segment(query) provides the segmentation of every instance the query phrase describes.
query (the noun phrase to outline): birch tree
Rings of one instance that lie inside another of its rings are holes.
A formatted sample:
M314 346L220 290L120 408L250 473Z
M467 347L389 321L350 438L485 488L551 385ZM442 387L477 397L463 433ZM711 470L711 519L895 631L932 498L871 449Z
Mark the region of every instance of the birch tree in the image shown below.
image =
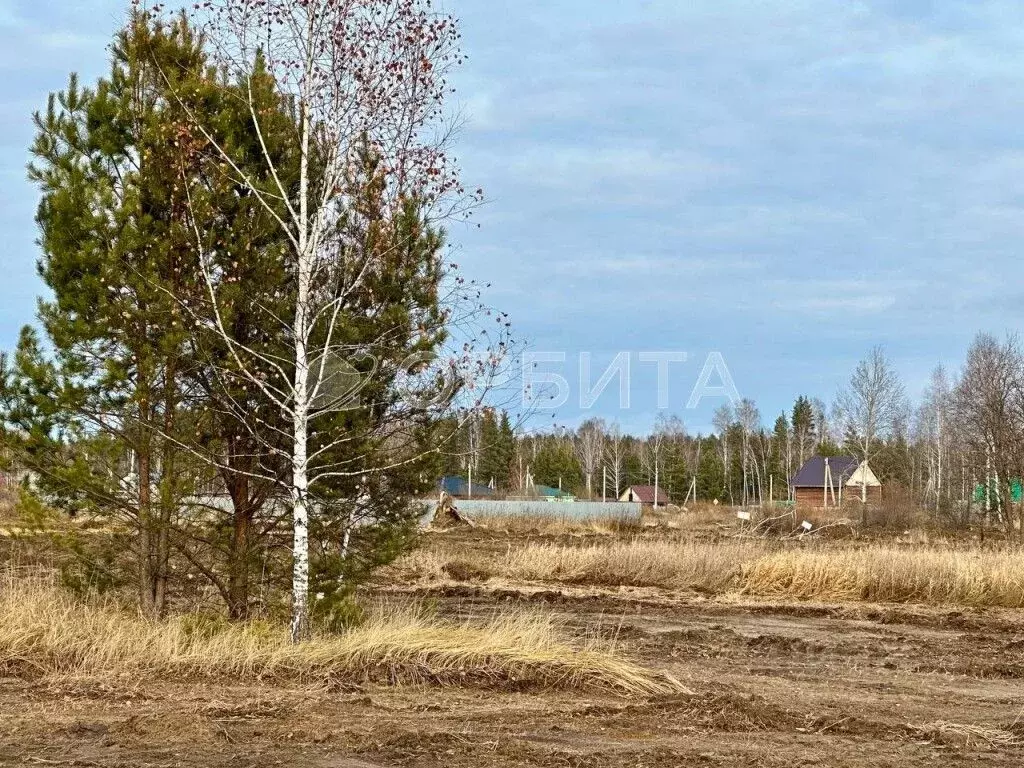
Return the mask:
M1004 524L1008 533L1013 531L1013 523L1005 492L1013 472L1020 469L1018 457L1024 441L1020 411L1017 404L1024 385L1024 356L1015 337L1009 337L1002 343L990 334L979 334L972 343L954 395L954 400L962 435L971 458L975 477L984 478L985 516L994 511Z
M925 495L928 499L934 498L936 512L942 507L944 495L948 495L948 485L945 481L950 469L951 406L952 396L949 381L944 368L940 366L934 370L917 415L917 430L919 439L925 443L928 469L928 477Z
M735 416L732 406L728 404L723 404L716 409L713 415L713 425L719 438L719 445L721 452L721 458L725 480L725 485L728 490L731 504L733 500L731 473L731 467L729 449L729 433L735 421Z
M812 446L813 450L820 450L823 443L831 445L835 441L835 437L832 433L832 424L830 423L825 402L821 398L815 397L810 400L811 407L813 428L811 432Z
M878 442L891 434L905 408L903 386L881 347L874 347L866 358L858 363L846 388L838 394L835 409L844 426L847 445L854 451L861 462L869 462L878 447ZM862 473L861 492L861 501L866 504L867 498L866 473Z
M661 489L664 485L664 474L663 470L666 444L676 437L682 438L685 434L682 422L676 417L666 418L664 414L660 414L649 436L637 443L638 458L642 468L648 479L648 483L653 485L655 490L655 507L659 506Z
M577 430L574 442L574 446L584 477L587 497L593 499L593 476L601 465L601 460L603 455L607 429L603 421L599 419L588 419L582 423Z
M756 457L752 444L755 431L760 427L760 413L752 399L744 398L737 404L735 414L740 427L742 440L741 445L741 461L743 480L742 502L745 507L747 503L750 478L750 458L754 459L755 473L760 474L756 467Z
M608 431L607 437L605 441L605 465L609 469L614 490L615 500L619 498L621 491L624 477L625 463L628 452L628 445L618 424L613 424Z
M391 397L393 387L376 388L373 402L359 402L358 410L372 416L375 409L395 409L389 451L370 457L336 453L356 441L349 432L318 429L352 407L357 395L339 384L338 370L357 370L359 381L392 381L407 373L431 395L413 401L434 403L451 397L451 387L437 379L447 371L450 382L483 377L503 352L500 342L481 355L467 343L459 354L439 365L434 349L453 320L450 312L429 310L421 316L413 306L393 323L378 314L383 302L375 290L402 291L401 278L422 278L425 291L435 290L440 267L436 241L425 253L408 253L439 221L468 211L480 195L466 193L446 152L452 129L443 110L450 70L462 61L454 18L438 13L424 0L207 0L195 8L221 72L245 92L257 66L269 73L295 121L295 171L286 179L270 147L262 145L264 168L256 174L239 164L228 138L197 118L194 128L224 175L272 216L288 246L281 258L289 277L282 287L288 311L266 316L291 340L287 353L271 353L237 342L219 310L224 244L208 241L198 226L194 227L198 265L206 285L207 303L192 313L200 329L217 335L230 353L230 376L261 396L264 417L250 416L254 431L285 438L292 525L292 639L308 634L310 513L313 487L337 480L358 480L419 459L419 448L403 449L402 424L414 414ZM413 348L393 336L422 334L421 350L408 361L380 358L385 350ZM257 135L262 137L264 117L251 99L242 99ZM367 317L377 320L372 339L348 333ZM194 190L192 210L202 205L201 190ZM283 436L273 414L281 415L288 428Z

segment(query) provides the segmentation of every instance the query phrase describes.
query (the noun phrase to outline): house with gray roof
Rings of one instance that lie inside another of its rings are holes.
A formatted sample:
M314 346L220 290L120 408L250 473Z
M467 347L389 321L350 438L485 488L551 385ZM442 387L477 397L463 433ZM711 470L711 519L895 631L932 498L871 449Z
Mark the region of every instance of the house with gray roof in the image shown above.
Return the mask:
M862 501L862 485L866 490L867 503L874 505L880 503L882 496L881 484L867 463L849 456L825 457L815 456L809 459L791 480L792 496L798 507L815 508L840 507L848 503Z

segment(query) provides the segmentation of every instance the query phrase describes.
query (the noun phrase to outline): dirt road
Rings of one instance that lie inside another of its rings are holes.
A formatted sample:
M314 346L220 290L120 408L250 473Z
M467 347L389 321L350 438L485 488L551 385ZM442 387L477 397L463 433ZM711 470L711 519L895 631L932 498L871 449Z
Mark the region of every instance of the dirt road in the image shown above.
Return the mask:
M390 599L430 600L446 615L476 615L497 611L511 602L545 606L572 625L615 640L624 651L683 679L695 694L666 700L631 701L600 695L545 691L368 687L341 691L281 690L213 681L202 685L168 682L144 687L119 679L103 687L76 683L0 679L0 764L53 766L308 766L312 768L379 768L387 766L556 766L596 768L630 766L881 766L966 765L1017 766L1024 764L1024 620L1018 613L882 606L828 606L757 603L635 589L612 590L449 585L422 589L395 589Z

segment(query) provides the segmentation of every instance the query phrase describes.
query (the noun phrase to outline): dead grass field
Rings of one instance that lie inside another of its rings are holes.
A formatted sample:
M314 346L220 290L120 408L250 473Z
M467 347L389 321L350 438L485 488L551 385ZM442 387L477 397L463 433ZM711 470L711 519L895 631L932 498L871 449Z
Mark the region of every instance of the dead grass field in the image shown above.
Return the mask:
M532 544L509 550L503 560L493 565L499 575L526 581L563 581L567 583L605 585L658 586L670 588L695 588L718 591L728 590L736 584L743 562L757 558L764 550L763 546L753 543L731 543L726 545L697 541L632 540L571 546L550 543Z
M950 546L849 541L786 543L711 538L708 531L591 532L496 526L427 534L422 549L383 574L371 595L392 607L350 635L292 650L269 627L228 628L181 620L151 623L110 605L75 603L44 585L26 596L11 586L0 606L0 765L209 767L402 768L693 766L848 766L852 767L1017 766L1024 763L1024 615L1020 608L1020 556L1015 550L982 550L965 542ZM593 677L598 657L623 670L646 681L638 686ZM31 633L11 631L14 624L34 627Z
M1024 608L1024 551L1013 547L1005 550L955 549L939 545L830 544L737 539L697 540L672 536L590 541L524 542L508 546L505 551L464 551L448 554L444 548L418 551L396 565L396 572L412 578L452 578L471 581L494 577L506 580L604 586L646 586L724 594L731 593L783 598L847 601L852 600Z
M836 601L860 600L875 602L899 602L980 607L1024 608L1024 551L956 551L938 548L902 548L876 545L864 548L835 548L817 551L793 550L773 553L743 564L740 584L745 594Z
M549 616L535 611L509 611L475 623L432 619L411 607L376 611L368 620L342 635L315 639L299 645L290 644L286 628L262 624L235 625L198 616L182 616L160 621L144 619L109 604L76 600L46 581L9 575L0 581L0 671L20 676L65 675L100 681L126 677L136 680L185 679L305 682L333 686L376 680L501 686L511 682L563 688L591 687L637 695L678 693L682 688L670 678L621 658L604 642L572 643Z

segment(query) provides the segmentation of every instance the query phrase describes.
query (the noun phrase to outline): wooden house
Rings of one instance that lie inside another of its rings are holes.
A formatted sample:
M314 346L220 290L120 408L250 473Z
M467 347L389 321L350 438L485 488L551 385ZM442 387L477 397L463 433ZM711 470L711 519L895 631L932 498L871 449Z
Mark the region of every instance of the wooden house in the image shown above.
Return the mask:
M869 505L876 506L882 501L882 486L866 462L861 462L850 456L827 457L815 456L808 460L791 480L793 499L798 507L817 509L821 508L838 507L860 502L862 498L862 485L866 487L866 500Z

